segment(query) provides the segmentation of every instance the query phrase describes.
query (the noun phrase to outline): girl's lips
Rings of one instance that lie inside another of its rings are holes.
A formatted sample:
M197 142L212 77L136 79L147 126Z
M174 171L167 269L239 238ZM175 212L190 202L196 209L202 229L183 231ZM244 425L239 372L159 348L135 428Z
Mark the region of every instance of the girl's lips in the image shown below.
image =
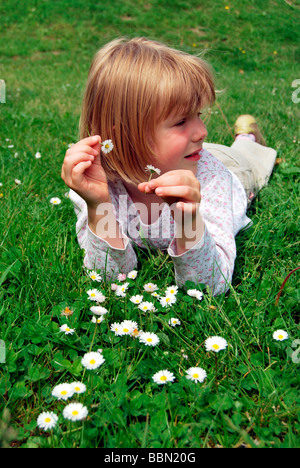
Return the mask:
M201 157L201 150L199 150L195 152L190 155L185 156L185 160L186 159L193 161L198 161Z

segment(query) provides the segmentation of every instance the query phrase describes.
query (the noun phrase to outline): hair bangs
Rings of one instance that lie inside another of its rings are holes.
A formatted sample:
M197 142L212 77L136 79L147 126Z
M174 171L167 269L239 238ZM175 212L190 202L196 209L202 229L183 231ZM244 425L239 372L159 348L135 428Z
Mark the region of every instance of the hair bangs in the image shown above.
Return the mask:
M211 105L215 99L215 92L212 74L207 64L203 60L196 57L190 57L182 53L180 66L178 66L178 60L162 72L161 77L160 88L158 94L159 110L158 123L173 114L184 116L201 110Z

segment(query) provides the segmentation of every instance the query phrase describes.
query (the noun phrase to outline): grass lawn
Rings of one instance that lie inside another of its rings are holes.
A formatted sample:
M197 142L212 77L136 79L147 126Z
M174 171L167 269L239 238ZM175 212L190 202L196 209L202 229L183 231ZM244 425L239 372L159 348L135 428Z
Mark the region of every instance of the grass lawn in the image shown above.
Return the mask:
M288 278L277 303L276 297L286 276L299 266L299 172L300 5L298 0L213 0L156 0L142 1L38 0L1 0L0 77L5 82L6 100L0 104L0 355L0 447L178 448L239 447L299 448L299 363L300 359L299 320L299 269ZM217 89L221 91L208 121L209 142L231 145L234 120L239 114L250 113L256 116L269 145L277 149L280 160L267 187L262 190L249 211L254 226L237 235L238 256L231 291L224 296L213 297L205 289L202 301L192 297L183 290L178 291L175 304L165 308L143 288L146 282L156 283L160 295L175 282L171 259L161 253L139 252L139 267L136 279L127 279L129 286L124 297L116 296L108 282L95 283L82 268L83 256L76 239L74 210L66 195L67 189L60 177L61 165L68 145L78 140L78 124L83 92L91 59L99 47L113 38L124 35L131 37L143 35L196 54L204 50L215 71ZM136 321L141 328L156 333L160 340L157 347L146 346L130 336L116 336L109 326L126 318ZM107 297L103 305L109 310L101 324L93 324L87 290L98 288ZM86 385L86 391L65 401L51 395L55 385L80 381ZM88 409L88 418L74 422L64 419L63 411L70 402L80 402ZM103 349L104 363L95 370L88 370L80 363L85 353ZM37 418L43 411L53 411L59 418L54 430L44 431L37 426ZM218 353L205 351L205 339L215 335L225 338L228 346ZM157 311L144 313L128 299L137 293L155 304ZM174 373L175 381L159 386L151 377L162 368ZM202 383L196 383L186 378L187 368L202 367L208 375ZM276 341L272 335L278 328L288 332L288 340ZM66 335L59 329L64 323L76 331ZM179 318L181 325L173 327L168 323L171 317ZM56 206L50 203L51 197L60 197L61 203ZM74 314L68 317L60 315L68 307Z

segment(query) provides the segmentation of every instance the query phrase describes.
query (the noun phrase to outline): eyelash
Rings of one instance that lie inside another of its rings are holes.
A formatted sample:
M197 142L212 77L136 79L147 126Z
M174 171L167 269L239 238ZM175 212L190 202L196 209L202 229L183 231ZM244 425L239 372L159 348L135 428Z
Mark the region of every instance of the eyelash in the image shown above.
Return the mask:
M186 119L182 119L182 120L175 124L175 126L180 126L184 125L184 124L186 121ZM198 112L197 115L199 118L204 114L202 112Z

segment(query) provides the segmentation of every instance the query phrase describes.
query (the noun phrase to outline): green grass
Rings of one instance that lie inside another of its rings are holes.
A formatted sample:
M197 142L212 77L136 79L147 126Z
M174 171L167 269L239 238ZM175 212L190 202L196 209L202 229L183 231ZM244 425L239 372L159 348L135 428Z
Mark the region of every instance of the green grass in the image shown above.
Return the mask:
M159 448L232 447L242 446L279 448L299 446L299 367L296 341L299 337L299 270L292 274L285 286L277 306L275 301L284 277L299 265L299 107L292 99L292 82L299 78L299 2L295 1L157 1L113 1L108 3L79 0L37 1L2 0L1 5L0 78L6 82L6 104L0 104L0 217L0 338L6 345L6 363L0 363L0 445L17 447L155 447ZM108 323L130 317L160 335L159 347L147 350L135 339L113 336L105 320L94 333L86 291L93 286L82 267L82 253L77 245L74 210L65 195L67 189L60 177L61 164L68 144L77 140L81 101L90 62L97 49L111 39L122 35L131 36L144 35L193 53L204 50L215 71L217 88L221 91L208 124L209 141L231 145L231 130L237 115L247 112L256 116L270 145L276 148L282 161L276 168L268 186L262 190L249 211L254 226L237 236L238 255L231 291L225 296L211 297L207 291L202 302L195 302L181 290L175 305L167 310L158 305L156 314L140 315L128 299L133 294L140 293L146 281L156 282L161 291L175 282L171 260L162 255L139 252L139 274L131 285L126 298L115 298L108 283L101 284L109 311ZM69 424L60 416L65 405L52 397L51 392L55 384L84 379L88 391L78 399L88 406L89 416L87 421ZM105 363L94 373L84 372L80 358L92 347L94 351L102 347ZM45 409L59 413L59 424L51 435L36 428L36 418ZM220 335L228 341L227 349L219 353L217 373L214 356L204 350L204 340L211 335ZM177 380L165 388L158 387L151 379L155 371L166 368L173 372ZM197 385L185 379L185 369L198 364L208 372L205 382ZM76 334L65 336L58 329L66 320L59 314L67 305L75 312L68 322L76 329ZM280 327L288 332L289 339L280 343L273 340L272 333ZM173 329L167 323L172 316L180 318L182 325ZM61 205L53 206L48 202L55 195L62 199ZM43 156L35 160L37 151Z

